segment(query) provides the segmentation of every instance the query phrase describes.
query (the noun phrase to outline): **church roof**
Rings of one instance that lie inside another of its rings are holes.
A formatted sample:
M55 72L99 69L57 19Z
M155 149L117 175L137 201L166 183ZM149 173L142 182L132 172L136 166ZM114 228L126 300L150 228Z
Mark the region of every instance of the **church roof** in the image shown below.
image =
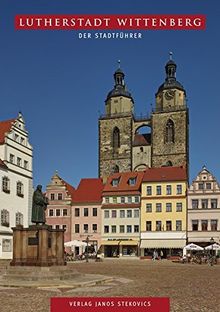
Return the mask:
M151 134L135 134L134 140L133 142L133 146L146 146L151 144Z
M7 134L11 129L12 126L16 119L11 119L9 120L8 120L0 122L0 144L4 144L6 132Z
M151 168L150 168L146 170L143 178L143 182L154 182L156 181L161 182L165 181L169 182L174 181L182 181L187 180L187 172L185 167L172 167L168 166L170 167Z
M97 202L101 203L102 197L102 191L104 186L101 178L84 178L86 179L81 179L81 180L77 188L74 193L73 205L75 203L97 203Z

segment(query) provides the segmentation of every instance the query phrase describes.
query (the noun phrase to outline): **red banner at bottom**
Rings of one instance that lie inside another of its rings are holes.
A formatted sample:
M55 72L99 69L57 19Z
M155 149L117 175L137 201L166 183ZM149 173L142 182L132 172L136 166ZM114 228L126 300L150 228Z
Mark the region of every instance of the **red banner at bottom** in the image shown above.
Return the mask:
M67 298L55 297L51 299L51 307L50 312L129 312L170 312L170 307L169 298L157 297L73 297Z

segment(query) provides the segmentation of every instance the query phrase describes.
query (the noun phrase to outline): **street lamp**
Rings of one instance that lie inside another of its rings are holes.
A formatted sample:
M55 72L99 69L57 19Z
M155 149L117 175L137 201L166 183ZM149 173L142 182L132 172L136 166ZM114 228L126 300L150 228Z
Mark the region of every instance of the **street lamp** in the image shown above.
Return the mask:
M211 262L211 267L213 264L213 259L214 261L213 256L213 245L215 241L214 241L213 237L211 237L210 242L212 245L212 250L211 248L212 252L212 253L211 257L212 255Z
M89 237L89 235L87 235L86 242L87 246L86 255L86 262L89 262L88 257L89 256L88 251Z

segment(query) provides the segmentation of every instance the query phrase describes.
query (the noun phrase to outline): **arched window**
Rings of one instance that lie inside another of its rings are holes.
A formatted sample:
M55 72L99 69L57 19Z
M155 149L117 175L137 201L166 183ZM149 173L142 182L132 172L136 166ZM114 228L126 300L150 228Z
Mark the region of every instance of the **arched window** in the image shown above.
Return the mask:
M171 161L167 161L166 166L173 166L172 162Z
M23 187L23 183L19 181L18 183L17 181L17 196L23 197L24 196Z
M6 193L10 193L10 181L8 177L4 176L2 179L2 191Z
M170 118L167 122L165 132L165 143L174 143L174 123Z
M118 173L119 171L119 167L120 166L116 165L114 166L112 171L114 172L112 173Z
M118 149L120 146L120 132L118 128L116 126L113 131L113 147L114 151Z
M2 209L1 212L1 225L4 226L9 227L9 211L5 209Z

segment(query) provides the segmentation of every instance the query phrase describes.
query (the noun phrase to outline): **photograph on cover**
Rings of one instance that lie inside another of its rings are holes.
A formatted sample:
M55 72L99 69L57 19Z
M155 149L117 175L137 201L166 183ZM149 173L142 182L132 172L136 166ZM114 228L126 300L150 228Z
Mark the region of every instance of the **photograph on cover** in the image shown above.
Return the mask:
M128 309L132 312L203 311L219 311L220 235L220 192L219 135L220 97L219 93L220 51L219 37L220 19L220 5L218 0L185 1L97 0L43 0L2 0L0 4L0 100L1 104L0 123L0 311L79 312L123 312Z

